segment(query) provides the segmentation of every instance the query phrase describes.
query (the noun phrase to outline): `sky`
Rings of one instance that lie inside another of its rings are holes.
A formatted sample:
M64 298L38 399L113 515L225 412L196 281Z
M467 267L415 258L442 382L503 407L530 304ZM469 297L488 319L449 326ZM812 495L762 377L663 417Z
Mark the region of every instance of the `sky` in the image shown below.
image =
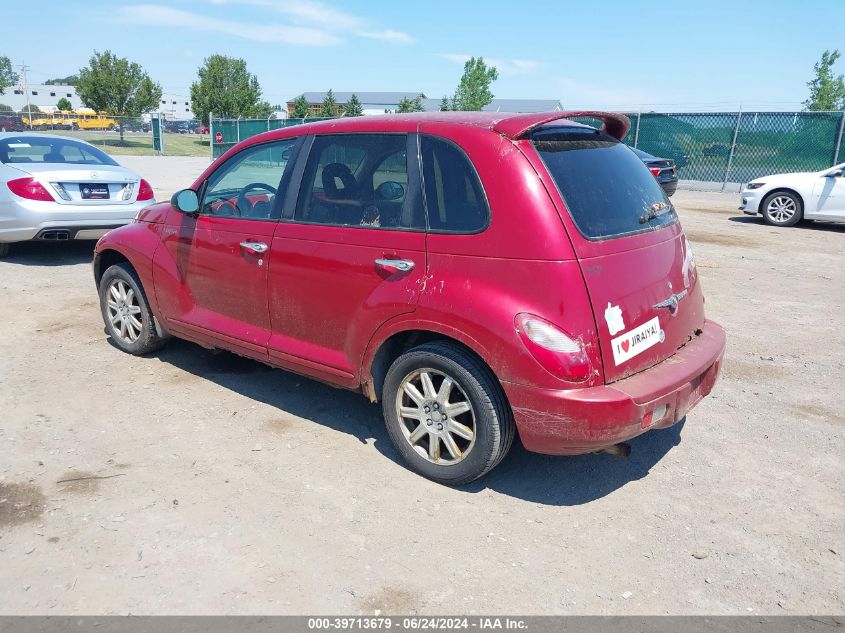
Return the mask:
M186 96L204 58L215 53L244 58L250 71L258 76L266 101L282 104L303 91L420 91L434 99L453 92L469 55L482 56L500 71L492 90L497 98L558 98L566 108L599 108L637 111L789 110L800 109L814 65L826 48L845 48L845 0L768 0L641 2L634 0L571 3L566 1L368 0L110 0L41 0L5 11L0 56L8 56L16 66L26 63L31 84L76 73L95 51L108 50L141 64L165 92ZM845 60L839 60L837 72L845 74Z

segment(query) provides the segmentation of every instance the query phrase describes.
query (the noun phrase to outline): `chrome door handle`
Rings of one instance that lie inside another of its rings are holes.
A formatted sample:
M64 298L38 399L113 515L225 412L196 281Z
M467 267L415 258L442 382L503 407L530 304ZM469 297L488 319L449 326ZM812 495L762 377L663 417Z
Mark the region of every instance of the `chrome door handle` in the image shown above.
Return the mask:
M240 246L249 252L260 254L265 252L269 249L266 243L246 241L240 243Z
M388 259L380 258L373 261L378 266L384 268L393 269L402 272L407 272L411 270L415 267L415 263L411 260L399 259Z

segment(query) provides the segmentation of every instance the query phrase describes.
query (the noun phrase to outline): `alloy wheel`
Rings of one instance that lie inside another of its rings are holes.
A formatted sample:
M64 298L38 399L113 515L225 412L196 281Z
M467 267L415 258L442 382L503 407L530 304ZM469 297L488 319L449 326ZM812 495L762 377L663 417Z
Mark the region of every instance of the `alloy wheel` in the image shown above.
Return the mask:
M474 447L476 435L475 412L464 390L454 378L441 371L428 368L415 370L406 376L400 384L396 398L397 415L404 438L418 454L430 462L439 465L452 465L463 461Z
M775 196L769 203L766 210L768 217L773 221L780 224L791 220L797 211L797 206L793 198L786 196Z
M114 334L127 343L134 343L141 334L143 326L141 319L141 309L135 292L129 284L122 279L115 279L109 285L107 295L107 308L108 318Z

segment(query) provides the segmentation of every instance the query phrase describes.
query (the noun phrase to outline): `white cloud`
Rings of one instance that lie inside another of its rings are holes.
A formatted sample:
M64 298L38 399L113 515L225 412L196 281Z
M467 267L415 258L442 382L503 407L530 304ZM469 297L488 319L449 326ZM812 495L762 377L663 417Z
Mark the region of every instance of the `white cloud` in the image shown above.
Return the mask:
M252 41L281 43L298 45L319 46L336 44L341 40L335 34L311 27L296 26L277 24L257 24L224 20L161 5L144 4L140 5L118 7L111 15L111 19L117 22L138 25L178 27L195 30L224 33Z
M413 37L406 33L389 29L379 31L359 31L355 34L361 37L386 41L409 44L416 42Z
M539 67L539 62L529 59L521 59L517 58L509 59L492 58L484 57L485 63L489 66L494 66L501 75L510 76L526 74L533 72ZM438 56L454 63L463 65L472 56L467 54L443 53Z
M300 26L304 25L331 33L339 37L347 34L370 39L407 44L416 42L410 34L391 29L380 30L368 20L335 8L319 0L208 0L213 5L246 5L265 8L286 17L293 24Z

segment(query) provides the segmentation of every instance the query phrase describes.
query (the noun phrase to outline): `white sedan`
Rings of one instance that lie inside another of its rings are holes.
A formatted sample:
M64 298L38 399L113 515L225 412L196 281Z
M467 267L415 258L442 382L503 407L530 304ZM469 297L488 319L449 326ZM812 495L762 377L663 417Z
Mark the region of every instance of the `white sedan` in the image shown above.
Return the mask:
M845 221L845 162L818 172L809 172L778 174L756 179L746 184L741 193L742 199L740 210L749 215L761 214L766 223L775 226L792 226L803 219L829 221Z
M96 239L109 230L132 222L139 210L155 201L153 191L148 182L119 164L99 149L80 140L46 134L20 133L0 133L0 257L8 254L10 243L31 240L62 241L72 239Z

